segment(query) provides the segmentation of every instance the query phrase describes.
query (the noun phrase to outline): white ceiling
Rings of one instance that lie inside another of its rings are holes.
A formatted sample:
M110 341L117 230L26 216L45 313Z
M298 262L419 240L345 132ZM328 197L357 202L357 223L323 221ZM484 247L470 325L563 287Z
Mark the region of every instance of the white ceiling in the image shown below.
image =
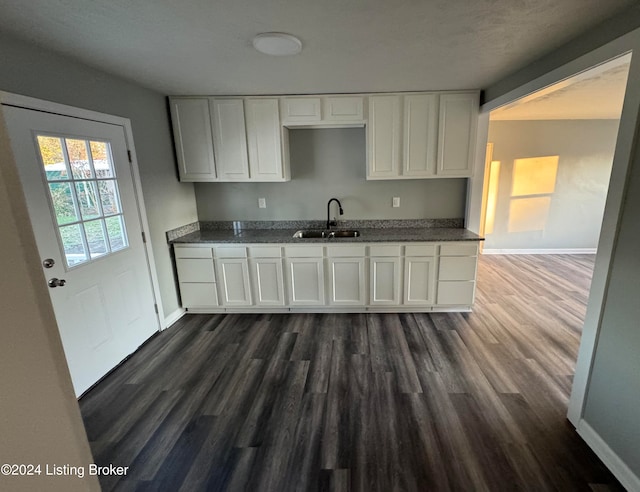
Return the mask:
M484 88L636 2L632 0L217 0L0 0L0 30L70 56L90 65L124 77L167 94L263 94L463 89ZM251 43L253 36L264 31L284 31L298 36L303 42L303 53L290 57L271 57L255 52Z
M629 54L606 63L553 85L491 112L490 117L491 121L504 120L546 120L569 119L619 119L621 114L622 110L631 55Z

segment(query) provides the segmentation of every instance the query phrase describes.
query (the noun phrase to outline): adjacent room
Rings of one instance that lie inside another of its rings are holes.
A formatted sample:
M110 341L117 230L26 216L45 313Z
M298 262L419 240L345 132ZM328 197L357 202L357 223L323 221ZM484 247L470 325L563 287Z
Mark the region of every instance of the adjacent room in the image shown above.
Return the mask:
M404 4L241 0L201 3L53 0L0 1L0 220L3 278L0 379L0 490L98 491L533 490L640 491L640 382L639 279L640 183L640 6L632 0L511 1Z

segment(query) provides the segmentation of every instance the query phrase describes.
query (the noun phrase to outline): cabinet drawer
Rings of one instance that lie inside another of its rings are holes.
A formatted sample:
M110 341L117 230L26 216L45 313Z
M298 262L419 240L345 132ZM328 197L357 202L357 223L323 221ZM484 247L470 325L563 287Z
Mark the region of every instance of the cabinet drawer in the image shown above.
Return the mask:
M464 280L475 280L476 274L476 267L477 259L474 255L473 257L440 257L439 280L451 281Z
M370 245L369 248L369 256L374 257L401 257L401 245Z
M471 281L444 281L438 283L437 302L438 305L469 305L473 304L475 286L475 282Z
M327 246L327 257L365 257L365 245L341 245L339 246Z
M180 291L182 303L182 306L186 308L198 308L215 307L219 305L218 301L216 283L180 283Z
M426 244L409 244L405 246L405 256L436 256L437 246L435 243L428 243Z
M236 246L215 247L215 252L215 258L247 258L247 248L243 246L242 247Z
M212 247L192 247L178 246L174 246L175 258L212 258Z
M249 257L258 258L280 258L282 255L281 247L277 246L263 246L255 247L251 246L248 251Z
M288 257L323 257L323 246L285 246L285 256Z
M474 241L473 242L455 243L443 243L440 248L440 256L473 256L477 255L478 249L478 243Z
M180 282L215 282L214 264L212 259L188 258L181 258L176 260L178 276Z

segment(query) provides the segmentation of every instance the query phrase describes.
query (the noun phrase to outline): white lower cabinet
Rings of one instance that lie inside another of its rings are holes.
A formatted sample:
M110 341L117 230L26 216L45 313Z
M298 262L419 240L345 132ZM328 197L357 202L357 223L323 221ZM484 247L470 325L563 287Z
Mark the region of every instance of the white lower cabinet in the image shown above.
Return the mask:
M434 257L406 257L404 260L404 295L403 304L409 305L429 306L435 304L435 300L436 272L435 268L436 264Z
M285 262L287 270L288 290L288 301L291 306L323 306L325 303L324 280L324 262L323 258L286 258Z
M328 258L327 261L329 276L329 304L336 306L362 306L366 304L365 261L365 257L355 258Z
M250 258L250 276L252 284L255 303L256 306L281 307L285 305L282 258Z
M198 245L175 245L176 265L183 308L202 311L245 310L330 310L334 308L362 310L385 310L450 311L469 310L474 301L478 254L478 242L457 242L359 243L331 242L281 245L273 244L244 245L223 244L206 247Z
M370 305L390 306L401 304L401 285L400 281L401 277L401 257L372 257L369 259L370 269L370 297L369 301Z
M248 260L245 258L223 258L215 260L218 273L218 283L220 287L222 304L224 306L251 306L252 302L249 278Z

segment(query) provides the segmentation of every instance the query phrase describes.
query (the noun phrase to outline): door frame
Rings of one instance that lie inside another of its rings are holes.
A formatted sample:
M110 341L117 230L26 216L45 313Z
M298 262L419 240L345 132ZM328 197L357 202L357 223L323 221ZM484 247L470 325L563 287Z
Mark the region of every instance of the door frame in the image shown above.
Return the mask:
M569 404L567 418L580 433L586 423L583 418L592 369L605 307L613 257L617 243L621 216L628 184L628 176L635 157L636 136L640 121L640 99L637 92L629 89L640 85L640 53L636 52L631 61L613 163L592 281ZM488 139L489 113L493 110L611 60L637 51L640 44L640 29L636 29L560 65L530 80L481 106L480 110L474 174L468 181L466 219L465 226L475 232L480 232L482 226L481 213L483 207L485 171L485 152Z
M156 320L158 329L163 330L167 328L164 317L159 315L164 312L160 292L158 277L155 267L155 259L150 238L149 227L143 195L139 169L130 119L52 102L7 92L0 90L0 117L5 117L2 109L4 105L12 106L70 117L115 125L122 127L125 135L125 140L130 157L133 183L138 215L143 233L146 239L143 243L144 244L147 269L151 283L154 301L157 307L156 312Z

